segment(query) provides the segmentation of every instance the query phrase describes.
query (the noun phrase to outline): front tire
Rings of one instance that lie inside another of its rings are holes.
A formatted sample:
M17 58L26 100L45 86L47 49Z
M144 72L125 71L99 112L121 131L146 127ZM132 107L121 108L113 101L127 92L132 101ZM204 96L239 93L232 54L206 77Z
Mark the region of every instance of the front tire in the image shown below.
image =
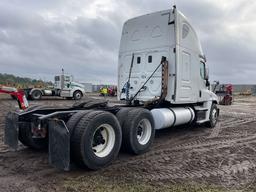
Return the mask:
M116 158L119 152L122 138L121 129L118 121L114 115L108 112L100 111L91 111L83 116L75 128L73 134L71 138L71 149L74 153L74 159L78 164L86 167L90 169L95 170L99 169L108 165Z
M80 91L75 91L73 95L74 100L80 100L83 96L82 92Z
M146 109L140 108L134 108L128 112L127 116L125 120L122 128L123 138L123 144L125 149L132 153L136 154L140 154L144 153L149 150L150 147L153 142L155 135L154 122L153 117L150 111Z
M217 124L219 115L217 105L214 103L213 102L210 112L209 122L206 123L207 127L212 128L214 128L216 125Z

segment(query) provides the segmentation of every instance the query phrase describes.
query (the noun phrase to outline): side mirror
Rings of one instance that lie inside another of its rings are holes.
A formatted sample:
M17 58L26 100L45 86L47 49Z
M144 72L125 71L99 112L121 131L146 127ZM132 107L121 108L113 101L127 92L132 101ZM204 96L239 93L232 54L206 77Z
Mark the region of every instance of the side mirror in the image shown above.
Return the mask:
M206 87L209 87L210 85L210 84L209 80L206 80Z
M205 80L207 80L208 82L209 78L209 68L205 68Z

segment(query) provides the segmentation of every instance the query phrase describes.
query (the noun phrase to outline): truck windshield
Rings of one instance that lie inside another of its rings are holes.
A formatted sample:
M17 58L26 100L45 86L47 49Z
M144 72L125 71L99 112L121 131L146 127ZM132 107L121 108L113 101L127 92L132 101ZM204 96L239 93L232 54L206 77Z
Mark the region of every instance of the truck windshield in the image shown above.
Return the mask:
M60 77L59 76L55 76L55 81L60 81Z
M68 82L70 81L70 76L65 76L65 81L69 81Z

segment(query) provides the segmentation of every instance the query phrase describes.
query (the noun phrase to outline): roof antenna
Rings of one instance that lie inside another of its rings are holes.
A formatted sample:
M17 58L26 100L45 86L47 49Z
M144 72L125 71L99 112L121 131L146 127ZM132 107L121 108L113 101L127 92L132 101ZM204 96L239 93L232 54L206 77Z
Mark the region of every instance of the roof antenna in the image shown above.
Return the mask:
M173 0L173 4L174 2L173 7L173 13L175 13L176 7L176 2L177 1Z
M173 0L173 8L176 8L176 0Z

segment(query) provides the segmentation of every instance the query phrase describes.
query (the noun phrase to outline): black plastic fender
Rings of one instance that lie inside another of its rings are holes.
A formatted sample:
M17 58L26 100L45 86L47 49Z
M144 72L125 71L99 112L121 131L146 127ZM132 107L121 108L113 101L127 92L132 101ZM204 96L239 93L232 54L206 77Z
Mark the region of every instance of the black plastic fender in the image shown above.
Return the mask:
M55 167L62 170L69 171L70 169L70 134L68 129L66 126L64 121L56 119L53 119L49 120L49 163Z
M19 117L17 113L13 113L11 112L7 114L6 119L5 132L4 139L4 143L10 147L15 150L17 150L18 146L18 119Z

